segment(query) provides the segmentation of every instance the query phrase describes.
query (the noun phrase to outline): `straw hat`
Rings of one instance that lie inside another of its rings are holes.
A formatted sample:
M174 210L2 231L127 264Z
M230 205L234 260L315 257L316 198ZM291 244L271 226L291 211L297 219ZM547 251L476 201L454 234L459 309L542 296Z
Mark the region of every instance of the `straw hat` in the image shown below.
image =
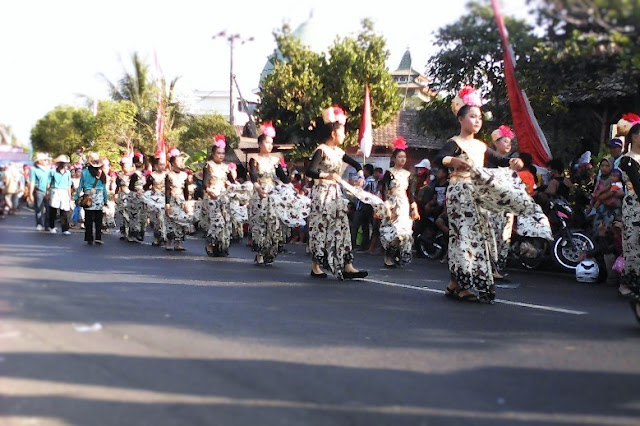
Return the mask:
M35 160L33 160L37 163L48 160L50 160L50 156L47 154L42 152L38 152L37 154L36 152Z
M87 157L87 160L88 164L94 167L102 167L102 163L100 159L99 154L95 153L89 153Z
M54 159L53 162L58 163L69 163L70 161L69 157L68 157L65 155L60 155Z

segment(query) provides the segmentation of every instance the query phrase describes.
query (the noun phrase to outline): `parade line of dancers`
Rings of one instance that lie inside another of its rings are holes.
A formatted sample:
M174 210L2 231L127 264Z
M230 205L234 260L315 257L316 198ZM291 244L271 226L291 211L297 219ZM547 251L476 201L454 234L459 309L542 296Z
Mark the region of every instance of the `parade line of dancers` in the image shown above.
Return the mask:
M184 251L183 240L196 223L206 232L205 252L210 256L227 256L232 239L243 235L242 226L248 222L257 266L272 264L287 240L289 228L307 225L309 231L308 252L311 257L310 276L316 279L328 278L327 271L339 279L365 278L369 273L355 268L346 192L360 202L372 206L376 216L381 218L380 240L385 251L385 266L392 267L412 262L413 222L420 217L409 187L410 172L405 169L407 144L402 140L395 141L391 167L381 181L381 198L362 189L365 177L360 163L346 154L341 147L345 139L346 114L340 107L330 107L323 111L318 130L322 141L313 154L305 175L314 180L310 197L297 193L279 159L271 155L275 130L271 122L263 123L258 141L259 152L249 163L250 182L237 183L235 165L225 163L226 142L223 135L216 136L210 154L202 171L203 198L194 200L194 187L184 169L184 155L177 149L157 152L152 161L153 171L145 176L143 156L139 153L121 158L122 171L117 175L116 209L121 215L121 239L142 241L148 223L153 228L153 245ZM483 126L480 96L472 87L465 87L453 101L452 109L460 124L460 134L448 140L435 159L437 166L450 169L450 181L446 194L446 208L449 221L448 261L451 277L445 291L446 297L467 302L493 303L495 297L496 265L505 262L500 237L515 215L529 226L528 234L549 240L552 236L548 220L517 173L523 166L522 159L506 157L475 137ZM86 223L85 240L90 244L101 242L99 213L108 197L98 159L90 157L75 196L78 201L83 193L93 193L92 206L85 207ZM358 184L353 186L342 179L343 162L357 170ZM514 137L503 125L493 136L494 141Z

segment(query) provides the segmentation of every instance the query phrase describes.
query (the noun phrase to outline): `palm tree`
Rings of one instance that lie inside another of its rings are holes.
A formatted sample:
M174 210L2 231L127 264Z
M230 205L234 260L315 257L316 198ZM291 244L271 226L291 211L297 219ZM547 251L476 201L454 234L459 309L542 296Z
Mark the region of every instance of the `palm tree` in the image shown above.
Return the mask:
M135 118L137 130L134 139L134 144L142 151L148 153L153 152L155 129L156 107L157 107L155 97L158 90L150 76L149 66L139 57L138 53L134 53L132 57L133 73L129 73L125 68L125 75L115 84L104 77L109 87L112 99L117 101L124 100L130 101L136 106L137 110Z

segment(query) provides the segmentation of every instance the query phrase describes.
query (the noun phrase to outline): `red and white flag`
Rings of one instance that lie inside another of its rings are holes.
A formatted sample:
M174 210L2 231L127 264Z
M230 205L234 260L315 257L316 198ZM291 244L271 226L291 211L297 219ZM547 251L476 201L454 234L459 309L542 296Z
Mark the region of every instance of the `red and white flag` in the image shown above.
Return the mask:
M371 154L373 143L372 125L371 112L371 106L369 88L367 84L365 87L364 103L362 115L359 130L358 141L360 145L360 149L366 159Z
M503 56L507 89L513 121L513 126L517 137L519 150L531 154L535 165L544 167L552 157L546 138L539 125L524 91L520 89L515 74L515 57L511 46L508 40L508 34L500 8L498 0L492 0L492 4L495 17L502 41L504 52Z
M164 89L162 85L161 73L156 52L155 57L156 74L157 96L157 103L156 134L157 151L164 152L166 151L165 131L165 111L163 101L163 95Z

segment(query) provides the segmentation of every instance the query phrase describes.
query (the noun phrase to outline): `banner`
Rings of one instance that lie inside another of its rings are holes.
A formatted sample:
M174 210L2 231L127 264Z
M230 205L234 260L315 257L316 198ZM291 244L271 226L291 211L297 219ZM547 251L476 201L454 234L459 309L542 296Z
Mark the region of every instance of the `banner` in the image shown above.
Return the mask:
M505 77L507 85L507 89L513 121L513 126L516 134L519 150L521 152L529 153L533 159L533 164L544 167L552 157L546 138L542 131L532 110L528 99L524 91L520 90L515 74L515 57L508 39L508 34L500 8L498 0L492 0L492 4L504 51L503 57L504 61Z
M359 130L358 140L360 147L360 149L366 159L371 154L373 143L372 123L371 116L371 106L369 89L368 85L365 86L364 105Z

